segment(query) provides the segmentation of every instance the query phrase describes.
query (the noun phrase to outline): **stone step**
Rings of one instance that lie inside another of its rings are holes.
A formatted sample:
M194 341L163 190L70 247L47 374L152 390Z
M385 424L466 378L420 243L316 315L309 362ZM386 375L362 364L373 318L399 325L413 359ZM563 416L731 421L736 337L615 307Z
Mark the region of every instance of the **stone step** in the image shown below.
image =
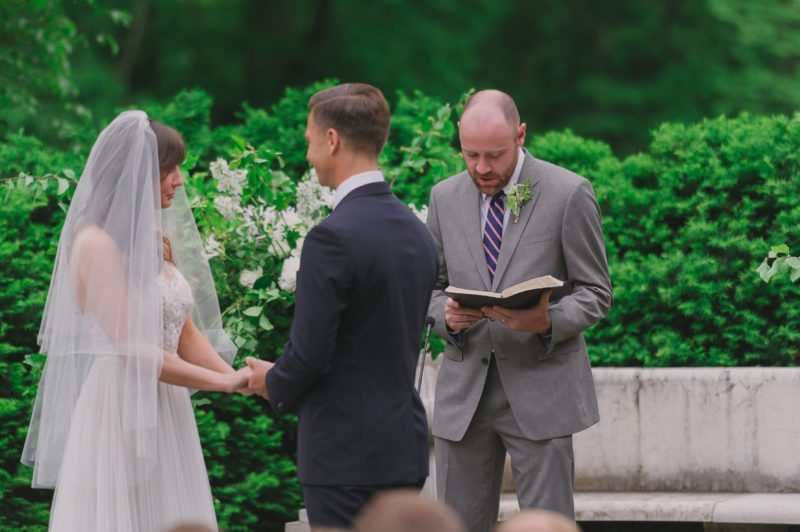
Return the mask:
M715 524L740 524L787 525L800 524L800 493L785 494L779 493L746 494L740 493L617 492L580 492L575 494L576 519L583 522L599 521L628 522L634 521L677 522L693 522ZM515 495L506 493L501 496L499 515L500 522L509 519L519 512L519 506ZM299 512L299 521L286 524L285 532L310 532L306 513L304 509Z

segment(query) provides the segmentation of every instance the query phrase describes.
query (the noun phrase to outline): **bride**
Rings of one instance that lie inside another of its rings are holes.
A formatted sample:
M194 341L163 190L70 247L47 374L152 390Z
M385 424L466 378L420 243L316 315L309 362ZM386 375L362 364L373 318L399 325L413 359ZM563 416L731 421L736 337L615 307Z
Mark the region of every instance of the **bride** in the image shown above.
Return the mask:
M32 486L55 488L49 527L55 531L160 531L183 522L217 528L211 492L190 399L190 389L245 393L250 369L233 370L229 365L237 349L222 329L214 286L178 170L186 155L183 140L175 130L149 119L143 111L127 111L118 116L98 137L74 194L61 235L38 340L46 360L21 461L34 468Z

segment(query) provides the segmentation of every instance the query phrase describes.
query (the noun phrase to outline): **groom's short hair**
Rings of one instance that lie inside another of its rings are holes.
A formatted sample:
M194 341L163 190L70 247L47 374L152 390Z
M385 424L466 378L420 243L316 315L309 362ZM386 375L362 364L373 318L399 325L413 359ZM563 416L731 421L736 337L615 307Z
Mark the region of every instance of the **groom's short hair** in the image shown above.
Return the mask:
M313 115L313 120L317 127L324 129L333 128L354 151L377 156L382 150L387 140L390 126L390 114L387 102L379 89L371 85L360 83L345 83L318 92L309 99L309 110Z

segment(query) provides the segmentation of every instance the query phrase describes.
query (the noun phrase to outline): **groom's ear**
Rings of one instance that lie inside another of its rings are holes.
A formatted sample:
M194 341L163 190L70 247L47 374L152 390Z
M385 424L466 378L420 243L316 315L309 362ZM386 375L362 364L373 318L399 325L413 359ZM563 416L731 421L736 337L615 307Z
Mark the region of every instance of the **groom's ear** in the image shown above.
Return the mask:
M326 132L326 137L325 141L330 155L335 154L341 147L342 139L338 132L334 128L329 128Z

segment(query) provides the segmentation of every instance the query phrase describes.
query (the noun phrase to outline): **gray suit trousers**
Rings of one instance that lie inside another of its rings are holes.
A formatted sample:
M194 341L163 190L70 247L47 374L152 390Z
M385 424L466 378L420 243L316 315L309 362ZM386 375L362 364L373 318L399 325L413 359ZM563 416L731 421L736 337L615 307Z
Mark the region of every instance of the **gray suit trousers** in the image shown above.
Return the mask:
M533 441L524 436L511 410L493 356L490 360L484 388L476 411L462 440L457 442L435 437L437 496L439 500L451 506L461 517L469 532L490 532L497 523L500 492L506 452L510 454L513 477L515 481L518 500L522 509L535 508L550 510L574 518L573 490L574 468L572 436L537 441Z

